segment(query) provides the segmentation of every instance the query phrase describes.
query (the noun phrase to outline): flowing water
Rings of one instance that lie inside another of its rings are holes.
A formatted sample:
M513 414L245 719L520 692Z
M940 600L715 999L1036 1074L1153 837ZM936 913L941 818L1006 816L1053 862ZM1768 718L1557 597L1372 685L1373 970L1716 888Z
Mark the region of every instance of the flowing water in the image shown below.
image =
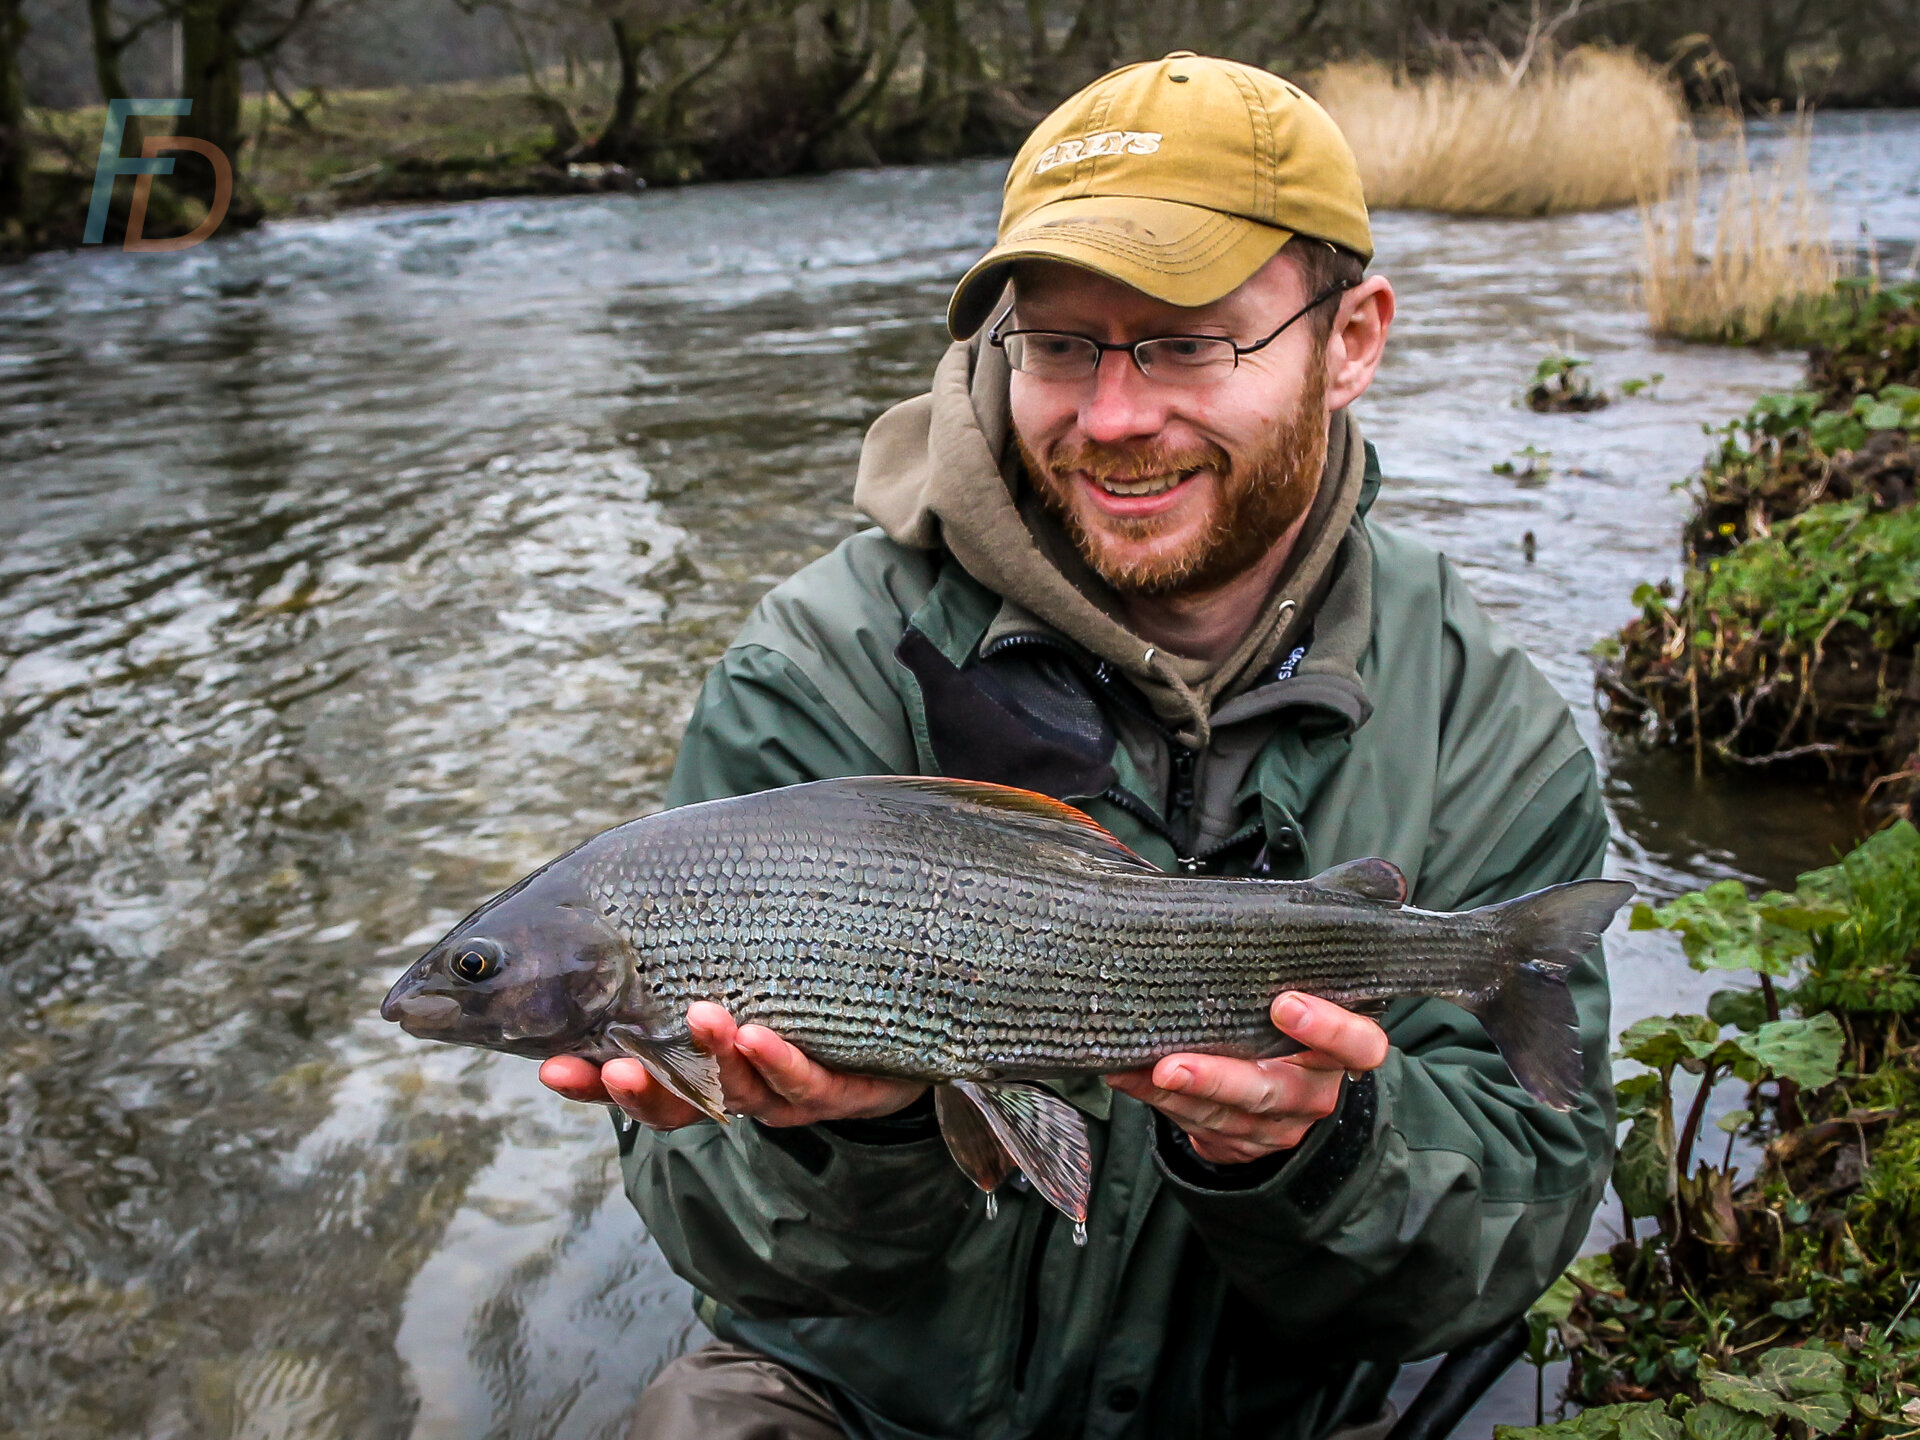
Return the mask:
M920 388L940 352L947 286L991 238L1000 167L975 164L647 194L380 211L286 225L174 255L48 255L0 274L0 1085L0 1383L9 1422L27 1436L439 1437L609 1436L651 1371L697 1334L685 1298L618 1193L606 1118L541 1091L531 1063L413 1042L374 1015L391 976L471 904L595 829L656 807L698 682L758 594L858 526L848 495L862 429L885 405ZM1617 841L1613 869L1660 896L1728 875L1782 883L1853 835L1851 806L1744 776L1695 784L1685 764L1606 746L1592 715L1588 646L1627 617L1633 584L1673 572L1683 499L1671 490L1704 451L1700 427L1795 379L1798 358L1650 342L1628 296L1638 221L1616 213L1521 223L1379 216L1379 263L1402 300L1390 361L1358 412L1390 475L1377 514L1442 546L1568 697L1604 758ZM1914 116L1823 121L1816 167L1884 241L1920 236ZM1653 390L1587 417L1534 416L1513 402L1538 357L1558 347L1592 358L1603 384L1664 373ZM1662 937L1620 935L1612 949L1621 1017L1696 1004L1706 988ZM1501 478L1489 468L1529 446L1552 453L1544 474Z

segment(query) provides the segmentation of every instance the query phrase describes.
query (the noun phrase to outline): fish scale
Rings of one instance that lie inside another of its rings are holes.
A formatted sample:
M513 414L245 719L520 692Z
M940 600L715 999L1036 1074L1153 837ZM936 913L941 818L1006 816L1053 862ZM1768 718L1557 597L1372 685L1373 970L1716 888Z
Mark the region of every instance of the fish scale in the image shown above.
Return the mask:
M382 1008L417 1035L531 1055L634 1056L664 1089L718 1120L727 1113L720 1063L696 1044L686 1013L697 1000L721 1003L738 1022L764 1024L823 1065L842 1071L933 1082L937 1119L956 1162L989 1196L1015 1165L1084 1232L1093 1152L1082 1115L1031 1080L1114 1072L1189 1050L1256 1059L1291 1047L1269 1018L1274 996L1295 989L1359 1009L1406 995L1446 998L1476 1014L1527 1093L1562 1110L1579 1096L1583 1074L1566 971L1584 956L1633 887L1601 880L1578 881L1458 915L1406 907L1405 877L1383 860L1356 860L1305 883L1165 875L1079 812L1047 797L974 782L886 776L823 781L664 812L601 833L476 910L408 969Z
M699 998L727 1004L741 1023L763 1023L828 1065L926 1079L1057 1075L1140 1066L1173 1047L1255 1056L1275 1053L1283 1042L1266 1017L1272 995L1293 987L1349 1005L1419 990L1469 990L1485 986L1486 932L1417 924L1421 913L1402 909L1356 916L1352 903L1291 906L1286 931L1274 929L1271 882L1135 873L1119 888L1112 873L1087 874L1084 858L1047 834L1015 833L991 812L940 837L946 853L972 852L966 869L905 862L902 853L931 839L922 825L900 825L895 848L841 841L828 825L807 833L772 824L758 834L746 815L699 817L656 847L609 847L620 866L594 888L620 906L615 917L642 938L654 992L681 1008ZM1383 974L1381 952L1411 939L1420 949Z

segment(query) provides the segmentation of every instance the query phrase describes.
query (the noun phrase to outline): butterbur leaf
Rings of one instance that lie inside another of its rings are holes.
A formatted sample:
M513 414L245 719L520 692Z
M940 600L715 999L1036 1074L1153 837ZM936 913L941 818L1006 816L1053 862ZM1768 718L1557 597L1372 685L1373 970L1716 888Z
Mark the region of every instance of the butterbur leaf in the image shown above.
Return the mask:
M1582 1293L1568 1274L1563 1273L1531 1306L1525 1316L1529 1330L1528 1361L1537 1366L1544 1365L1551 1356L1553 1331L1569 1318L1572 1308Z
M1682 1423L1667 1412L1666 1408L1656 1403L1636 1405L1618 1418L1618 1434L1621 1440L1682 1440Z
M1527 1311L1530 1324L1537 1319L1544 1324L1556 1325L1567 1320L1574 1305L1582 1294L1581 1282L1594 1289L1618 1293L1621 1287L1609 1255L1603 1252L1576 1259Z
M1641 1073L1619 1081L1615 1085L1617 1112L1621 1119L1628 1120L1658 1109L1662 1092L1660 1077L1653 1073Z
M1715 1122L1718 1129L1724 1133L1735 1134L1754 1119L1754 1111L1743 1108L1730 1111ZM1778 1314L1777 1304L1775 1309Z
M1683 895L1660 907L1636 907L1631 927L1637 929L1666 928L1680 934L1688 962L1698 969L1751 969L1775 976L1786 976L1794 962L1810 952L1807 935L1791 926L1766 919L1766 912L1777 908L1799 920L1798 898L1770 891L1755 902L1738 881L1720 881L1697 893Z
M1765 1419L1777 1418L1787 1413L1788 1400L1754 1379L1725 1372L1702 1369L1697 1379L1703 1396L1736 1410Z
M1846 908L1810 899L1796 899L1788 903L1758 906L1757 912L1765 921L1802 933L1826 927L1845 919L1849 913Z
M1617 1053L1620 1058L1636 1061L1655 1069L1668 1070L1685 1060L1695 1060L1710 1052L1716 1043L1720 1027L1707 1017L1699 1015L1650 1016L1627 1028L1620 1036L1621 1048Z
M1736 1069L1751 1056L1747 1037L1737 1036L1710 1046L1697 1042L1693 1046L1697 1063L1685 1065L1690 1072L1697 1073L1709 1067L1720 1069ZM1761 1078L1756 1075L1742 1077L1751 1080Z
M1790 1418L1801 1421L1813 1436L1823 1436L1831 1433L1845 1423L1850 1406L1844 1395L1823 1393L1783 1401L1783 1412Z
M1495 1426L1494 1440L1681 1440L1681 1426L1667 1415L1666 1406L1660 1402L1631 1402L1589 1408L1555 1424L1533 1427Z
M1738 1038L1739 1048L1773 1074L1793 1081L1806 1089L1817 1089L1832 1083L1837 1075L1844 1045L1844 1034L1835 1016L1824 1012L1808 1018L1789 1018L1763 1025L1751 1035Z
M1815 902L1844 907L1852 894L1851 872L1882 867L1910 873L1913 866L1920 863L1920 834L1910 822L1900 821L1870 836L1838 863L1802 874L1797 883L1801 898L1812 897Z
M1577 1258L1569 1265L1564 1273L1595 1289L1616 1294L1622 1293L1622 1283L1615 1270L1611 1256L1605 1251Z
M1774 1302L1770 1307L1771 1313L1783 1319L1794 1320L1804 1319L1812 1313L1814 1307L1810 1299L1802 1298Z
M1689 1410L1685 1419L1685 1431L1690 1440L1770 1440L1774 1433L1774 1425L1767 1419L1727 1406L1711 1399Z
M1842 1392L1846 1383L1846 1367L1837 1356L1823 1351L1781 1346L1767 1352L1759 1360L1760 1377L1782 1394L1795 1397L1808 1397Z
M1613 1186L1627 1212L1637 1219L1659 1215L1671 1197L1670 1183L1672 1176L1667 1144L1663 1143L1661 1118L1655 1114L1644 1114L1635 1119L1618 1152L1612 1175Z
M1714 992L1707 1003L1707 1015L1718 1024L1750 1032L1768 1021L1764 994L1757 989L1728 989Z

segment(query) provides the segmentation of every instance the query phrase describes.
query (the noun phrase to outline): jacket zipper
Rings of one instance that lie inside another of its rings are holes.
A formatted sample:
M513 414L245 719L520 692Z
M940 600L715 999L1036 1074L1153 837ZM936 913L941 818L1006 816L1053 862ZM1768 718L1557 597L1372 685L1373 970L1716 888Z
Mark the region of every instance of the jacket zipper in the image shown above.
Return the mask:
M1116 783L1101 796L1137 819L1169 843L1183 872L1198 875L1221 856L1261 832L1263 823L1257 819L1203 854L1186 854L1190 847L1153 808ZM1195 752L1179 744L1150 711L1132 703L1127 691L1116 685L1116 668L1104 658L1096 658L1091 667L1091 677L1106 695L1152 725L1170 751L1173 771L1173 802L1176 807L1189 813L1188 833L1192 830L1190 811L1194 798ZM1023 634L1007 635L979 653L984 660L1016 648L1040 648L1059 655L1084 674L1089 673L1082 653L1046 636Z
M1194 802L1194 780L1196 764L1195 752L1169 739L1171 777L1169 792L1170 811L1188 816L1187 829L1191 831L1191 813Z

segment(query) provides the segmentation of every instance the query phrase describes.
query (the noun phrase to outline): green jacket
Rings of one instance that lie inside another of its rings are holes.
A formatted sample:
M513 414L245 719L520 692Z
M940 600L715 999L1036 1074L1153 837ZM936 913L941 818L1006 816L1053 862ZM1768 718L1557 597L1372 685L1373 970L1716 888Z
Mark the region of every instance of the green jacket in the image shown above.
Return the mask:
M1097 1165L1086 1246L1019 1179L1003 1188L996 1220L922 1116L777 1130L748 1121L628 1135L622 1160L628 1193L672 1267L701 1292L700 1315L720 1336L760 1349L823 1381L855 1437L1312 1437L1377 1414L1399 1362L1440 1352L1495 1328L1527 1306L1575 1254L1605 1185L1614 1131L1605 968L1598 950L1572 976L1589 1084L1584 1102L1562 1115L1528 1100L1471 1016L1443 1001L1401 1002L1384 1019L1395 1049L1295 1151L1249 1167L1209 1167L1152 1111L1096 1082L1058 1087L1092 1116ZM1073 801L1163 868L1300 878L1356 856L1386 856L1407 872L1416 905L1460 910L1598 872L1608 836L1593 765L1564 704L1519 649L1494 629L1443 557L1368 520L1379 469L1351 429L1349 509L1329 515L1332 560L1305 619L1195 730L1144 696L1146 683L979 581L948 549L863 531L768 594L706 681L668 795L674 805L842 774L955 773L1027 783Z

